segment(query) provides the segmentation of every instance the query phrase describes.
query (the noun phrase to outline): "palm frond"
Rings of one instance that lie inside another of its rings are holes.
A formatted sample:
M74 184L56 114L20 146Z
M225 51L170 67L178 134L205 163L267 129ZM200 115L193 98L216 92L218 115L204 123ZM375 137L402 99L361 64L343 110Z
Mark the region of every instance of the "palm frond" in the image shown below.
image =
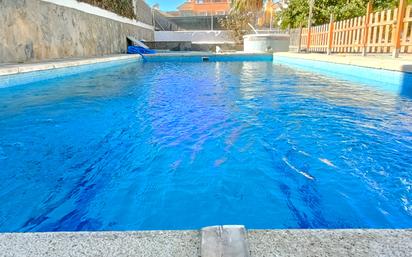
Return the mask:
M232 10L239 12L253 12L262 10L264 2L263 0L233 0L232 3Z

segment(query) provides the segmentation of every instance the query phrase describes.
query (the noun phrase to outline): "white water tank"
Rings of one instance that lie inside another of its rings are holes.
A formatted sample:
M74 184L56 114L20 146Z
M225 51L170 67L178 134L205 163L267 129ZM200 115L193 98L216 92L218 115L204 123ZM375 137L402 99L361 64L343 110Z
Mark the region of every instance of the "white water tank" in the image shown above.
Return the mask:
M286 34L251 34L244 36L244 52L248 52L252 53L254 52L258 53L267 52L285 52L289 51L290 36Z

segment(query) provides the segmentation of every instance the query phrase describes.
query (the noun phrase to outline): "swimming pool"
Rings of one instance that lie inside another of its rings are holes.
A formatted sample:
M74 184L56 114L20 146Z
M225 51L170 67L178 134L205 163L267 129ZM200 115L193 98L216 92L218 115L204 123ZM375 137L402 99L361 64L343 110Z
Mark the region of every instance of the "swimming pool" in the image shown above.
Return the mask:
M250 228L412 228L412 99L368 87L263 62L157 63L132 63L122 66L20 86L0 88L0 231L48 231L194 229L215 224L243 224Z

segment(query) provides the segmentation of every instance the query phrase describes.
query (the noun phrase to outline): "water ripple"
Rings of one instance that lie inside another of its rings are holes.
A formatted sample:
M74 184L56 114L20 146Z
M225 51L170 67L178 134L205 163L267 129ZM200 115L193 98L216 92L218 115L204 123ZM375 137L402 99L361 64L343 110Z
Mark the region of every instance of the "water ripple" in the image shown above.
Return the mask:
M203 226L219 224L244 224L251 228L406 228L412 226L412 162L412 100L363 85L352 84L263 62L245 63L156 63L135 64L18 87L0 89L0 231L58 231L168 229L197 229Z

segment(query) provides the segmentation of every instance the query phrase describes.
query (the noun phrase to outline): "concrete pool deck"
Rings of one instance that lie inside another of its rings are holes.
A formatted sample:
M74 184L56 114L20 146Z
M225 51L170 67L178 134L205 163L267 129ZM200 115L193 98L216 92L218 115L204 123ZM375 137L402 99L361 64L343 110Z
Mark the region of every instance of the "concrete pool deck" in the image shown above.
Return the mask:
M8 233L0 234L0 257L49 257L53 256L66 257L103 257L107 256L136 257L201 257L201 231L191 230L193 231L152 231L130 232L86 232L64 233ZM267 257L271 256L292 257L341 257L356 256L361 257L394 256L405 257L412 256L412 230L248 230L247 235L247 241L249 248L249 257ZM246 256L241 254L234 255L224 254L219 257Z
M392 56L383 54L370 54L365 57L357 54L336 54L328 55L324 54L308 53L300 53L282 52L280 53L275 53L273 58L280 57L284 57L316 61L328 62L338 64L342 64L351 65L369 68L389 70L392 71L408 72L412 72L412 55L402 55L398 58L392 58Z

